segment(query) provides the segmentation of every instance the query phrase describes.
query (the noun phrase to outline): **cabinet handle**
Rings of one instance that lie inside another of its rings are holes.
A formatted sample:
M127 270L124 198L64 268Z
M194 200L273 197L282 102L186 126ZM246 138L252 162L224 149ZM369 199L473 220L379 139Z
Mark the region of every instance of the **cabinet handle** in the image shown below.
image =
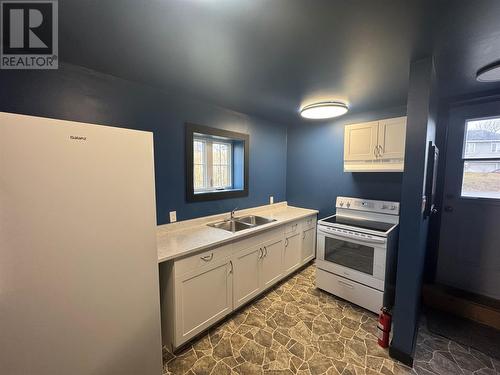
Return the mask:
M211 261L213 258L214 254L212 252L210 255L199 257L203 260L207 262Z
M264 256L265 257L267 257L268 251L267 253L267 248L265 245L264 249L264 253L265 251Z
M233 265L232 261L229 262L230 268L228 274L228 276L233 273Z
M382 157L384 152L384 148L380 145L378 145L379 149L379 157Z
M261 248L258 250L260 251L259 254L258 259L262 259L264 255L263 249Z
M288 247L289 242L287 237L285 240L285 247Z
M302 237L303 241L304 240L306 236L306 232L304 230Z
M375 159L376 158L379 156L377 154L378 146L375 146L373 151Z

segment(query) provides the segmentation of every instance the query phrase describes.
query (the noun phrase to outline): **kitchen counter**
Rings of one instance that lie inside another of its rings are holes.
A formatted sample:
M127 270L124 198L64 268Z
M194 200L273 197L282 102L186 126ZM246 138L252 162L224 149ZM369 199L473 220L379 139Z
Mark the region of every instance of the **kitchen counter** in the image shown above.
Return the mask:
M234 241L273 228L284 225L289 222L317 214L318 210L314 210L288 206L286 202L282 202L276 204L247 209L235 212L235 217L239 217L249 215L256 215L277 220L270 223L239 231L234 233L225 230L207 226L208 223L216 222L229 218L230 213L227 213L157 226L157 237L158 259L159 263L183 257L187 255Z

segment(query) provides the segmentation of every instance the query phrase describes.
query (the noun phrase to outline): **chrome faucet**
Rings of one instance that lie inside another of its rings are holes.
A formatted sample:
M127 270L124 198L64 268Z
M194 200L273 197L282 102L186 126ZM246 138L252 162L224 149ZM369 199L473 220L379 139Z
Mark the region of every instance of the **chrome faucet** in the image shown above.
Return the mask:
M237 207L235 207L231 212L230 216L230 220L233 220L234 218L235 211L239 208Z

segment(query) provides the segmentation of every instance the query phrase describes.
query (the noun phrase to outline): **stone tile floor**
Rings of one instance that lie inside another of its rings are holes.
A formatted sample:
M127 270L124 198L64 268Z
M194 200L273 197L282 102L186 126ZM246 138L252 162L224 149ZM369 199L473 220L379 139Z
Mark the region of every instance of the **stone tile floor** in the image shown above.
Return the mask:
M164 374L208 375L259 374L335 375L410 374L425 375L429 374L486 375L500 374L500 363L475 350L463 347L449 340L432 334L422 325L419 332L414 365L411 369L391 359L387 351L379 347L375 336L377 319L376 315L315 288L315 265L310 265L272 289L263 296L229 317L224 321L174 355L164 349Z

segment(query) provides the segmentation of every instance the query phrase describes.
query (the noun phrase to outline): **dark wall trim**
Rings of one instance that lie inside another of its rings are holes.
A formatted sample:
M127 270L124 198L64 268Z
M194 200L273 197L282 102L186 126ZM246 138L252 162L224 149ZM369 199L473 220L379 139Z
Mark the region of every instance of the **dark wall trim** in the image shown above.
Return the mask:
M414 360L412 356L399 350L398 349L391 346L389 349L389 353L390 357L397 360L406 365L410 367L413 367L413 360Z
M191 123L185 123L185 157L186 163L185 167L186 179L186 200L189 202L196 202L217 200L222 199L243 197L248 196L249 192L249 135L247 134L209 127ZM198 194L194 194L193 179L193 135L197 133L238 140L244 142L244 174L243 189L229 190L217 192L210 192Z

